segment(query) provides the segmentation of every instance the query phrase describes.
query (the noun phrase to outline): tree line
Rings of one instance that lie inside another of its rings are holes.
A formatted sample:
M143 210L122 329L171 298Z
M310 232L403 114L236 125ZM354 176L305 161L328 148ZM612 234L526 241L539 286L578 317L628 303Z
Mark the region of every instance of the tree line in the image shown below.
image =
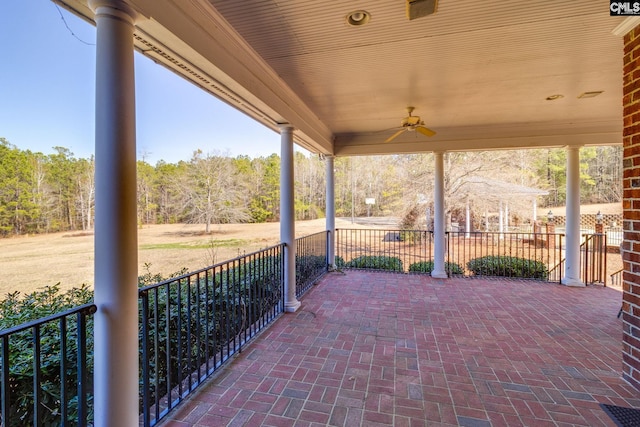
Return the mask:
M152 165L143 160L137 161L138 224L202 223L208 233L212 224L238 222L266 222L279 220L280 181L280 157L275 154L266 157L230 156L218 153L211 154L198 150L189 160L172 163L160 161ZM22 150L0 137L0 236L79 230L90 231L93 226L95 188L94 179L94 158L76 158L68 148L54 147L54 155ZM336 215L340 217L361 216L409 216L432 205L434 163L432 154L357 157L338 157L334 161ZM449 216L458 213L470 202L475 212L496 211L488 195L479 190L470 191L467 185L474 176L546 190L549 195L539 198L538 206L559 206L564 204L566 153L565 149L536 149L532 150L453 153L445 154L445 199ZM581 198L583 203L605 203L621 201L621 146L581 148ZM325 161L318 156L295 153L295 218L301 220L323 217L325 209ZM513 215L524 215L530 204L507 194Z

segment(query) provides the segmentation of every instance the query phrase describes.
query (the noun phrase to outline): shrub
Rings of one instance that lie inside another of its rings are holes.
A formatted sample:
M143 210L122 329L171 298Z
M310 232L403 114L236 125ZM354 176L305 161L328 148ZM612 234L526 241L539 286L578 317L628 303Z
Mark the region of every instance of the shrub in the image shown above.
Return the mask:
M509 277L522 278L530 278L544 280L548 279L548 271L546 265L540 261L510 256L485 256L471 260L467 264L467 268L476 275Z
M372 256L364 255L353 259L346 264L347 268L376 269L394 271L403 271L402 261L398 257L380 256Z
M335 262L335 266L337 269L341 269L345 267L346 266L346 262L344 260L341 256L335 256L334 261Z
M276 316L276 307L283 302L280 256L272 256L254 259L212 275L202 275L181 278L185 270L170 275L174 280L158 287L141 290L146 297L139 299L140 317L140 370L146 363L151 380L149 395L151 402L166 396L168 386L174 387L194 372L206 358L218 354L219 361L236 337L263 316ZM57 284L21 297L18 291L8 295L4 301L0 301L0 330L38 319L91 302L94 292L85 285L63 293ZM30 330L14 334L10 342L9 385L12 397L6 426L29 425L33 419L33 347ZM60 369L60 342L59 321L44 324L40 329L41 372L40 377L43 408L40 419L43 425L61 425ZM67 386L68 414L72 421L77 414L78 398L74 397L77 381L77 354L76 347L77 327L74 315L67 319ZM86 413L89 426L93 420L93 317L86 318L88 392ZM138 277L139 287L164 281L165 277L151 273L147 263L144 275ZM142 341L147 342L147 352L143 360ZM146 331L142 326L143 311L147 321ZM207 330L202 327L202 316L206 317ZM314 257L315 265L320 261Z
M302 256L296 255L296 288L309 284L319 277L323 273L327 271L327 265L326 256L320 255L304 255Z
M18 292L9 293L4 300L0 302L0 329L5 329L39 319L89 303L93 298L93 291L85 285L61 293L59 284L48 286L23 296ZM32 425L34 414L33 378L34 378L32 329L28 329L21 332L13 333L8 340L9 360L2 363L8 363L9 374L7 380L11 395L10 404L6 409L4 426ZM61 353L60 320L43 323L39 328L40 360L40 396L42 404L39 421L44 425L62 425L60 408L62 397L60 392L61 376ZM78 331L77 316L73 315L66 318L66 367L64 381L66 387L67 399L77 392L77 343ZM87 389L92 395L93 349L93 318L89 315L86 319L87 341ZM72 421L78 414L78 397L68 400L68 415ZM92 396L88 396L86 412L90 424L93 416Z
M139 333L140 343L147 342L147 359L143 358L142 345L139 353L141 370L146 363L151 380L158 378L149 385L150 401L166 398L168 384L174 386L190 376L209 357L217 357L220 362L241 337L239 335L264 316L275 315L276 309L283 301L281 268L281 257L277 255L257 258L236 265L225 270L218 270L215 274L184 278L178 277L165 285L147 289L148 303L141 304L141 316L146 307L147 327L145 334L141 320ZM139 404L142 411L142 395Z
M431 273L434 268L434 261L422 261L421 262L417 262L410 265L409 270L410 272ZM459 264L455 263L445 262L445 270L448 274L453 275L460 275L464 274L464 270Z
M404 242L411 244L416 244L422 242L423 240L427 241L427 232L418 230L401 230L399 233L399 241Z

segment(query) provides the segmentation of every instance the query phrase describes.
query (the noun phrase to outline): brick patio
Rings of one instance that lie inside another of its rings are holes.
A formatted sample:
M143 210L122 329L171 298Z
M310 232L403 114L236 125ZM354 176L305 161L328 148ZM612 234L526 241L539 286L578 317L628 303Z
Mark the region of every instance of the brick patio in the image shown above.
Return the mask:
M303 299L300 311L282 316L169 417L162 427L193 426L494 426L615 426L598 403L640 408L640 394L621 379L622 353L622 321L616 318L621 302L621 291L603 287L569 288L550 283L480 279L433 279L427 276L349 271L328 274Z

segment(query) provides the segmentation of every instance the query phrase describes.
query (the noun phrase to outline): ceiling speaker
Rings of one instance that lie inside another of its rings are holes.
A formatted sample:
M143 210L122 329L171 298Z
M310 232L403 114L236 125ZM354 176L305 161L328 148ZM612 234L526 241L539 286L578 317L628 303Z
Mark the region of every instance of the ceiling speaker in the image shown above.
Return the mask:
M407 16L409 20L411 20L426 16L435 13L437 5L437 0L407 0Z

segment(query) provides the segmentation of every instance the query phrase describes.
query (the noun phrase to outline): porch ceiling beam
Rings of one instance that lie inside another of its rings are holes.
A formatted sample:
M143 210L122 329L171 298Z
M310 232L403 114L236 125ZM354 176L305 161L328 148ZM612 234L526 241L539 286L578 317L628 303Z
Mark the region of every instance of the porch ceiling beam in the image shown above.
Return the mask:
M488 136L479 130L478 137L462 136L458 138L454 137L440 137L426 138L419 135L413 135L405 136L404 140L399 138L390 143L381 143L381 136L341 135L336 135L335 150L335 156L368 155L401 154L441 151L479 151L533 148L554 148L577 144L587 146L618 145L622 144L622 131L616 131L593 133L557 134L553 135L545 134L525 136ZM446 133L440 131L439 136Z

